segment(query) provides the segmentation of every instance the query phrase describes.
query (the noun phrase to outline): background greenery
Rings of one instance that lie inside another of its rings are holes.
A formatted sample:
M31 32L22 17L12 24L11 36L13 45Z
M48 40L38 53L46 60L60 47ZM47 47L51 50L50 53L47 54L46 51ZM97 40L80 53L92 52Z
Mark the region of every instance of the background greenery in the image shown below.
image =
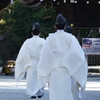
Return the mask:
M29 7L22 4L19 0L15 0L14 4L10 5L6 8L1 11L0 12L0 66L4 65L5 64L7 60L15 60L19 51L20 48L23 43L26 39L31 37L31 31L33 23L37 21L38 22L40 23L41 27L41 37L45 38L47 37L49 33L51 33L55 31L53 28L55 19L56 13L55 9L51 6L45 6L41 5L37 7ZM88 37L89 33L90 33L91 29L74 29L73 31L73 35L75 35L80 43L81 45L82 43L82 39L84 36L84 38ZM92 33L89 37L90 38L96 38L100 37L100 35L97 29L94 29Z
M41 37L45 38L47 37L49 33L54 31L53 27L55 19L55 9L51 6L45 6L41 5L37 7L29 7L24 5L18 0L17 0L13 3L15 4L10 5L6 8L1 11L0 12L0 37L4 39L2 40L0 40L0 65L4 64L7 60L15 60L19 51L20 48L22 44L26 39L31 37L31 32L32 26L34 22L39 22L41 26Z

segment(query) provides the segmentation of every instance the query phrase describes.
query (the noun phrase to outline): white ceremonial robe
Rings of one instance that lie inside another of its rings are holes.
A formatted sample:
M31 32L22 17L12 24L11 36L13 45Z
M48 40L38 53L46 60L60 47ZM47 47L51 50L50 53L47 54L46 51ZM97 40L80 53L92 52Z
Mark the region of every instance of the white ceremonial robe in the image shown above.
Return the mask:
M39 63L38 66L38 76L39 86L41 87L45 86L46 83L49 83L50 89L49 100L75 100L72 95L71 84L71 78L72 76L82 89L83 91L85 88L87 77L87 71L88 67L87 66L87 62L83 51L81 47L76 38L72 35L63 31L64 30L58 30L58 31L54 33L56 34L52 34L47 37L45 44L42 49L42 50Z
M31 38L26 40L23 44L19 52L18 56L16 60L15 69L15 78L18 82L19 81L25 76L25 72L27 72L26 75L26 94L30 96L32 96L37 93L37 92L39 89L39 87L37 79L37 66L39 61L40 53L41 50L43 46L45 40L44 39L39 37L40 36L34 36Z

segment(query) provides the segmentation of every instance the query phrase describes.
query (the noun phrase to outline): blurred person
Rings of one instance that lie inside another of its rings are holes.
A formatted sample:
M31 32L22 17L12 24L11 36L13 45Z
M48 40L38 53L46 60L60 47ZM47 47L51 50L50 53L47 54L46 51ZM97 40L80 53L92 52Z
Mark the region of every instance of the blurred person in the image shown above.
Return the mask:
M62 15L63 14L58 14L56 18L55 27L56 25L57 30L55 33L49 34L49 35L46 40L41 52L40 60L38 66L38 78L39 86L42 87L47 83L49 84L49 100L76 100L80 99L75 97L78 97L73 95L78 95L79 91L77 92L75 89L72 89L73 85L73 82L75 87L75 83L77 87L74 88L76 88L80 87L81 90L80 93L84 91L87 79L87 68L88 70L87 64L87 60L86 60L84 52L76 38L73 35L66 32L64 32L65 24L66 24L65 19ZM71 93L74 92L75 93L74 90L76 91L76 94L75 94ZM81 100L81 96L79 94L80 98Z
M72 27L71 26L67 26L66 24L64 31L72 34L73 32Z
M34 98L39 97L40 99L43 95L44 94L43 87L40 89L38 84L37 77L37 66L39 61L40 53L41 50L45 41L44 39L39 37L40 35L40 24L36 22L33 24L32 31L32 36L31 38L26 40L23 44L19 52L18 56L16 60L15 71L15 77L16 81L20 81L25 75L25 71L26 73L26 94L29 95L30 98Z

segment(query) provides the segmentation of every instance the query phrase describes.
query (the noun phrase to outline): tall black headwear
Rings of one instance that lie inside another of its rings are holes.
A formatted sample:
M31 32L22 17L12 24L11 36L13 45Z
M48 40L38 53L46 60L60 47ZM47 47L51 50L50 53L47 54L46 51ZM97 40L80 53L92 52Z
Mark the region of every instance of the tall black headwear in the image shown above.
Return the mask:
M56 26L58 24L66 24L66 19L61 15L63 14L58 14L56 18L56 23L55 21Z
M39 31L40 33L40 24L37 22L36 22L33 24L32 31L35 30Z

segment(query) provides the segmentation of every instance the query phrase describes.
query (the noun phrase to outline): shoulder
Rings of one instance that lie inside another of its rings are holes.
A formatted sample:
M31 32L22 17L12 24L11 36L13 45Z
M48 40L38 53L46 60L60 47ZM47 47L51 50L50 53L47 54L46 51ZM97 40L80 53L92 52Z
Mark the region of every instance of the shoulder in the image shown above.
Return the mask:
M45 41L45 39L41 37L39 38L44 41Z
M45 39L41 37L39 38L40 40L39 41L43 42L41 43L45 42Z
M32 38L29 38L25 40L24 43L26 43L32 40Z
M32 40L32 36L31 38L28 38L24 41L28 41Z
M51 38L55 37L55 33L50 33L48 37L47 36L46 41L47 39L51 39Z
M72 39L78 40L77 39L75 36L71 34Z
M54 36L56 34L54 33L49 33L49 36Z
M71 38L76 38L74 35L67 32L64 33Z
M55 36L55 34L54 33L50 33L48 37L47 37L45 42L48 43L54 42Z
M32 40L32 36L31 38L27 38L24 42L23 44L26 44L32 42L33 38Z
M26 39L23 43L24 44L26 44L29 40L30 39Z

